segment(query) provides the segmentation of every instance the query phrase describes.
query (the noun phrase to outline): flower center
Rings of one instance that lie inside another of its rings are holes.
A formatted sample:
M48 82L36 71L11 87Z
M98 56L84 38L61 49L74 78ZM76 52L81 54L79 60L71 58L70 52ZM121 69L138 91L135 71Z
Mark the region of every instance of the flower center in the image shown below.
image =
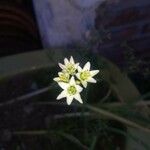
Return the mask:
M84 71L80 73L80 79L83 80L83 81L88 79L91 75L90 76L90 71Z
M75 73L76 69L74 66L74 64L70 64L72 63L68 64L66 68L66 72L72 75Z
M73 86L69 86L67 90L67 91L69 94L70 95L75 95L77 91L76 87L72 85Z
M62 73L60 76L60 80L66 82L70 81L69 80L69 76L70 78L69 74L65 73Z

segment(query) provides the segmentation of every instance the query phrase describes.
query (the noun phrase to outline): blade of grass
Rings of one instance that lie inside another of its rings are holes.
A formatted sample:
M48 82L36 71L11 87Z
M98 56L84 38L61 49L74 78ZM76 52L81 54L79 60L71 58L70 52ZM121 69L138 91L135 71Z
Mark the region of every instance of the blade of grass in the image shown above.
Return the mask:
M70 134L61 132L57 132L57 134L58 134L71 142L77 145L83 149L84 150L88 150L88 147L82 144L77 138Z
M41 136L49 134L54 134L59 135L64 138L77 145L83 149L84 150L88 150L88 147L81 143L76 137L72 135L67 133L54 131L42 130L35 130L37 131L33 130L35 131L15 131L14 130L13 135L22 136L20 135L31 136Z
M146 150L149 150L150 148L149 146L137 137L134 136L129 133L113 127L107 127L106 130L111 131L118 134L125 136L126 138L130 138L136 142L142 144Z
M131 127L136 128L143 131L148 132L150 133L150 129L148 128L146 128L134 122L119 116L108 111L104 110L100 108L95 107L90 105L86 105L86 108L98 114L99 117L104 116L108 118L116 120L126 125Z
M54 83L51 84L51 85L41 89L35 91L24 95L20 96L16 98L14 98L3 103L0 103L0 107L1 107L13 104L14 103L19 102L24 100L28 100L28 99L33 97L39 95L48 91L52 88L54 87Z
M98 136L95 136L93 139L92 143L89 149L90 150L95 150L96 143L98 139Z

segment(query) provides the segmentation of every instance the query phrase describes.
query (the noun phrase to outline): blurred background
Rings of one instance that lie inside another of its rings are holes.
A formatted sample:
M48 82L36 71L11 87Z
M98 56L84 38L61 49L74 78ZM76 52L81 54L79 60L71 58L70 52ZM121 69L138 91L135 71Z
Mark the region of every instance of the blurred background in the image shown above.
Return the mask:
M33 9L32 5L32 1L28 0L23 1L17 0L1 0L0 3L0 57L25 52L34 50L42 48L42 47L38 30L36 21L35 20L34 12Z
M102 71L106 69L106 75L104 72L104 79L94 88L89 91L88 100L90 104L94 104L98 102L98 98L102 99L99 104L104 103L103 107L108 111L110 107L105 107L105 103L117 102L121 102L119 94L125 99L124 104L128 98L132 98L131 103L119 108L111 108L110 111L137 123L141 123L145 128L150 126L149 104L150 92L150 0L0 0L0 150L39 150L76 149L95 150L99 149L106 150L139 150L150 149L149 140L150 132L144 133L139 130L130 128L125 124L114 119L104 119L103 117L98 121L94 118L84 116L78 117L67 117L63 114L72 113L85 111L74 106L68 107L63 104L59 105L54 102L58 93L56 86L50 93L49 87L53 81L52 80L58 71L57 62L63 62L64 57L71 55L84 62L90 60L93 64L93 68L99 67ZM145 100L148 106L143 105L135 108L132 105L140 95ZM118 91L110 89L115 84ZM40 102L52 102L49 106ZM110 77L111 83L107 82L107 77ZM101 57L106 58L106 63ZM48 132L44 133L47 128Z

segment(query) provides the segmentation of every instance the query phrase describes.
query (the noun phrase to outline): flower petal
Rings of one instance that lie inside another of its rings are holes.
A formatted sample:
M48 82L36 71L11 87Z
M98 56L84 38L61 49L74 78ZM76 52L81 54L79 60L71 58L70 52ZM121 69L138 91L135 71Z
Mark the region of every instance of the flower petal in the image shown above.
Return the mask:
M58 100L63 98L66 97L66 92L64 91L62 91L58 96L56 99Z
M79 93L84 89L80 86L78 85L77 85L76 86L76 87Z
M77 73L76 76L79 80L80 78L80 73Z
M70 63L74 64L75 63L73 57L71 55L70 59Z
M69 62L67 58L64 59L64 63L66 66Z
M58 64L61 69L64 69L65 67L63 64L59 63Z
M71 85L75 85L76 83L74 77L75 76L72 76L69 83Z
M74 65L76 69L77 69L77 68L79 65L79 63L77 63Z
M66 100L68 105L70 105L72 103L73 97L74 96L68 96Z
M95 83L96 83L96 80L94 78L90 78L89 77L88 82Z
M85 89L87 86L87 82L85 81L81 81L82 84Z
M68 86L68 84L63 82L60 82L58 83L59 85L62 89L66 89Z
M78 69L78 72L81 72L82 70L82 69L79 65L77 69Z
M99 73L99 70L93 70L91 71L90 72L92 77Z
M90 62L88 62L84 65L83 70L90 70L90 66L91 66Z
M82 99L81 98L80 94L76 94L74 97L75 99L81 103L83 103Z
M53 80L57 82L60 81L60 78L58 77L54 78Z
M58 74L60 77L63 73L62 72L58 72Z

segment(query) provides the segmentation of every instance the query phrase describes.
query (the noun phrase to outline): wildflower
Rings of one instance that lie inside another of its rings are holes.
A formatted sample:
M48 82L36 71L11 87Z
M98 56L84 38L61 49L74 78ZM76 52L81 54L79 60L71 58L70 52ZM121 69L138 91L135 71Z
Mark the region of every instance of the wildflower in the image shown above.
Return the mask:
M74 75L76 72L77 68L79 65L79 63L75 63L73 58L71 55L70 59L69 61L66 57L64 60L64 65L60 63L59 64L59 65L63 72L67 73L71 75Z
M62 70L62 71L58 73L58 77L55 77L53 80L57 82L58 84L63 90L58 96L57 98L58 100L64 98L66 98L67 103L69 106L72 102L74 98L75 99L81 103L83 103L82 99L81 98L80 94L82 91L84 86L85 89L87 87L87 82L96 83L96 81L93 77L100 71L98 70L90 70L91 65L90 62L88 62L84 65L83 70L79 65L79 63L75 63L75 62L72 56L71 56L69 61L66 57L64 60L64 64L59 63L59 65Z
M63 90L58 96L57 98L58 100L66 97L67 104L70 105L72 103L73 99L75 99L81 103L83 103L82 99L81 98L80 93L83 89L81 86L77 85L73 76L72 76L69 82L69 83L60 82L58 83L59 85Z
M78 74L77 72L76 76L80 81L85 88L87 87L87 82L96 83L96 81L93 77L100 71L98 70L92 70L90 71L91 64L89 63L91 62L88 62L84 65L83 70L79 65L78 68Z

